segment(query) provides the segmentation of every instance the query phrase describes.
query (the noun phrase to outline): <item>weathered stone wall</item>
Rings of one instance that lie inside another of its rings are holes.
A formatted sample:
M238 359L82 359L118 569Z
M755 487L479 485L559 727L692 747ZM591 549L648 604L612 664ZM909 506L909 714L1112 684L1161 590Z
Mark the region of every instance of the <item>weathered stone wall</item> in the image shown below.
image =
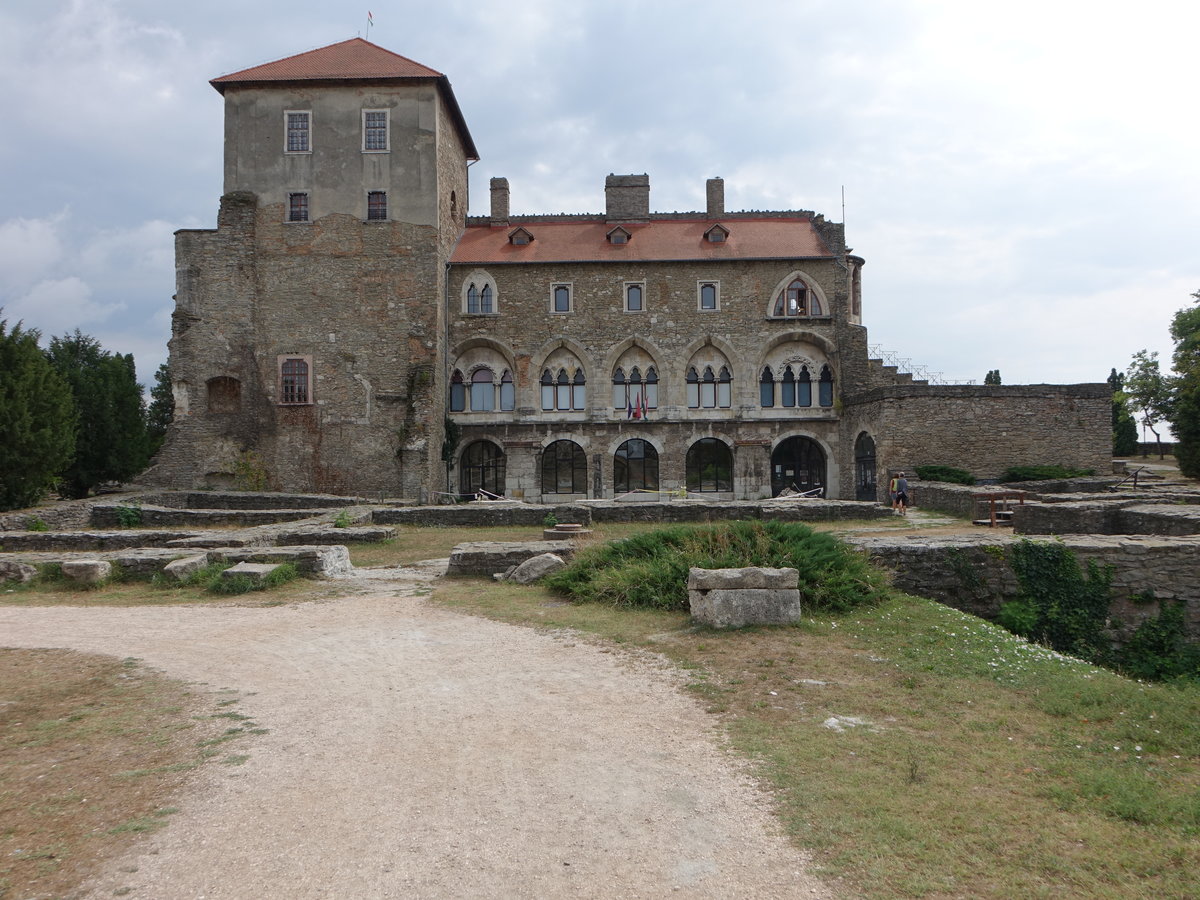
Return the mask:
M901 385L874 389L845 398L847 410L863 407L856 420L873 424L880 471L912 471L919 465L948 465L968 470L978 478L994 479L1010 466L1052 464L1107 471L1111 462L1111 388L1105 384L1073 385L949 386ZM880 478L880 497L886 491L886 479Z
M1018 538L1000 535L986 537L894 539L888 538L856 538L850 542L868 553L873 561L890 570L895 587L985 618L994 618L1003 602L1017 598L1020 588L1006 555ZM1200 537L1139 537L1067 536L1060 539L1073 552L1082 567L1090 561L1112 568L1112 603L1110 612L1113 637L1118 641L1128 638L1141 622L1158 615L1158 606L1140 599L1151 592L1160 600L1181 600L1187 603L1185 618L1189 638L1200 641Z
M33 509L0 515L0 532L26 531L37 519L51 530L57 530L84 527L90 522L92 501L70 501L48 506L38 507Z
M1164 499L1153 502L1134 498L1114 500L1032 504L1016 511L1013 520L1015 532L1025 534L1044 534L1181 535L1200 534L1200 506L1193 504L1177 504Z

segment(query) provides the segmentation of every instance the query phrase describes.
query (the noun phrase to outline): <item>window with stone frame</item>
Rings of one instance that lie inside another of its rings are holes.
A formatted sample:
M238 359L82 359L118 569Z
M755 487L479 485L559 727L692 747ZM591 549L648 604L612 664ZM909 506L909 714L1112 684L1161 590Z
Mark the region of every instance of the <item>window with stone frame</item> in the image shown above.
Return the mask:
M569 284L553 284L551 290L551 313L569 313L573 311L573 298L572 286Z
M804 317L821 316L825 314L820 298L817 293L804 279L796 277L777 295L771 313L773 317Z
M587 494L587 460L585 452L576 442L569 440L557 440L548 445L542 453L542 467L541 490L543 494Z
M720 289L719 282L714 281L698 282L698 308L703 311L714 311L719 309L720 305Z
M306 153L311 152L311 111L285 111L285 153Z
M512 411L515 406L515 395L514 384L511 372L506 367L497 380L494 370L485 364L471 371L469 379L465 377L462 370L457 368L451 373L449 412L475 412Z
M617 410L640 411L644 414L647 410L658 409L659 381L655 366L649 366L644 374L636 364L626 373L623 367L618 366L613 375L613 407Z
M369 191L367 194L367 221L383 221L388 219L387 194L385 191Z
M818 382L818 402L820 407L831 408L834 403L833 390L834 384L832 371L828 365L823 365Z
M385 152L389 150L389 118L387 110L363 110L363 151L368 152Z
M492 284L486 281L477 281L473 280L468 282L466 293L466 303L465 312L470 315L483 315L495 313L494 290Z
M288 194L288 222L299 222L301 223L309 221L309 194L306 192L293 192Z
M696 493L713 492L728 492L732 490L732 475L733 467L732 452L724 442L716 438L703 438L696 442L688 449L685 464L685 483L687 491Z
M278 361L279 369L279 404L284 405L307 405L312 403L311 357L301 356L281 356Z
M644 299L645 287L644 283L625 283L625 299L624 308L626 312L640 312L644 311L645 307Z
M706 365L700 372L695 365L688 368L685 378L687 393L688 407L694 409L731 408L731 374L727 366L721 365L716 373L711 365Z
M578 368L570 374L565 366L554 372L549 368L544 369L540 379L541 397L541 406L544 411L581 411L585 409L585 396L586 380L582 368Z

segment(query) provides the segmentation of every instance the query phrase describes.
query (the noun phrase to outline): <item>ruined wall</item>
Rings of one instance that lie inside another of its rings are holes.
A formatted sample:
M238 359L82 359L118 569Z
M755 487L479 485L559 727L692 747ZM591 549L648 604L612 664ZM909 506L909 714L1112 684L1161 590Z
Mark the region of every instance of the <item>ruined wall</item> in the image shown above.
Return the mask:
M951 386L901 385L873 389L846 399L847 413L860 423L875 422L877 450L881 471L912 470L919 465L946 465L965 469L979 478L996 478L1009 466L1053 464L1108 472L1111 466L1111 388L1105 384L1069 385Z

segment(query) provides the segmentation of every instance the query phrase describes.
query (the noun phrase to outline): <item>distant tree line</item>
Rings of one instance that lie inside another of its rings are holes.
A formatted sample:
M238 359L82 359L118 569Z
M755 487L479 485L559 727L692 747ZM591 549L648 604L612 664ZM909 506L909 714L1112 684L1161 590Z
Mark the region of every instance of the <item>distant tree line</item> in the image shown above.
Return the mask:
M45 351L39 346L40 332L0 320L0 510L31 506L56 489L62 497L83 498L102 483L126 481L142 471L161 444L173 409L166 366L160 367L149 408L137 381L133 354L115 354L103 349L97 340L78 331L51 340Z

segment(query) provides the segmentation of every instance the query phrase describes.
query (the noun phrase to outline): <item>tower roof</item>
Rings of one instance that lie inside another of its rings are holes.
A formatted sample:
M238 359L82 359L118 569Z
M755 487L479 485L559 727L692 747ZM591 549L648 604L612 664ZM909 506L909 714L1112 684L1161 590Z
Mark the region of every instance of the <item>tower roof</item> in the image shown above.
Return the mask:
M478 155L447 77L428 67L360 38L354 38L215 78L209 82L222 94L231 87L254 86L288 83L386 81L433 81L438 85L460 132L469 159L479 159Z

